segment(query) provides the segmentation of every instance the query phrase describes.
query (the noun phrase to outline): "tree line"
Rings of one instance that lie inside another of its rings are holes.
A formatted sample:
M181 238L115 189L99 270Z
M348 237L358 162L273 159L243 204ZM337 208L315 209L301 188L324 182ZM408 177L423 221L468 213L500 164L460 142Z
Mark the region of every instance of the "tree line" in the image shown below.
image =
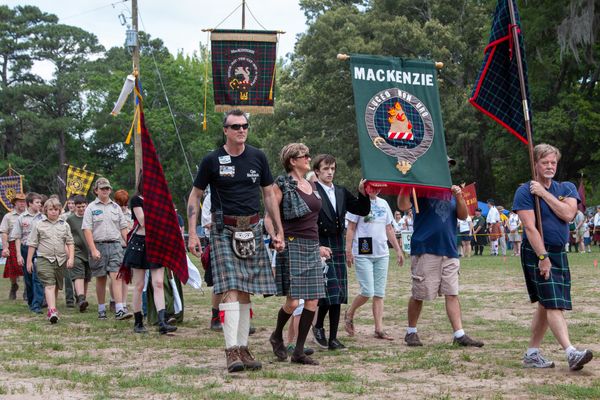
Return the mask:
M277 153L285 143L303 141L313 153L328 152L338 157L338 181L353 189L361 176L349 65L336 59L336 53L358 53L429 59L445 63L438 80L448 153L459 162L452 174L454 182L477 182L479 199L492 197L509 206L516 186L530 178L526 148L516 139L467 103L487 44L495 0L441 0L416 2L409 0L299 0L307 21L307 30L299 36L294 51L278 62L275 115L251 116L250 142L266 151L275 174L282 172ZM61 24L57 17L32 6L0 7L0 170L12 167L26 176L26 190L65 195L66 164L81 165L110 179L114 187L134 191L133 147L123 145L132 120L133 106L128 104L117 118L109 115L126 75L131 73L131 57L125 46L104 49L94 35L78 27ZM600 158L600 100L596 81L600 74L598 33L599 21L594 2L539 0L519 3L529 74L535 143L548 142L558 147L563 154L557 179L576 181L583 172L589 204L600 202L598 162ZM206 47L191 55L171 54L161 40L140 31L141 74L146 122L154 141L176 204L182 209L192 182L185 157L194 176L199 159L222 143L221 114L213 112L212 87L208 92L208 131L202 131L206 63L211 61ZM52 66L53 76L46 80L34 73L34 62ZM181 138L178 138L160 82L165 86Z

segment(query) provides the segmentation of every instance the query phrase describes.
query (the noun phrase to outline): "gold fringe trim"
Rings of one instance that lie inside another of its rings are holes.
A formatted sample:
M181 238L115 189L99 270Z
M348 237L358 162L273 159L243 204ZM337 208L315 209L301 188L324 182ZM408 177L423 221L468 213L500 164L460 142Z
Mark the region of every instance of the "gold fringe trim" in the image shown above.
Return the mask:
M234 109L239 109L245 112L256 114L274 114L274 106L255 106L221 105L215 105L215 112L227 112Z
M227 33L211 32L211 41L240 41L263 42L270 42L277 43L277 34L268 34L254 33L250 34L246 33Z

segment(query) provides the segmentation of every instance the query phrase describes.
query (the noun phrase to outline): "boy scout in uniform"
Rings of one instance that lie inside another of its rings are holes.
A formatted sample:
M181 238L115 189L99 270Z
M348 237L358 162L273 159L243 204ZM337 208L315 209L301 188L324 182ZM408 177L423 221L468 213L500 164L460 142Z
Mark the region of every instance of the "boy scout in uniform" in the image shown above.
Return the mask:
M47 317L51 324L57 323L59 319L58 312L56 308L56 298L59 290L63 288L65 264L68 269L73 268L74 254L73 239L69 225L63 220L59 218L61 210L61 201L51 198L44 205L44 216L42 220L34 224L28 239L29 248L27 258L27 270L31 273L33 269L33 256L37 248L37 270L39 278L43 286L48 307Z
M116 304L115 319L120 320L130 319L134 315L124 310L122 299L122 279L117 278L118 272L123 260L123 251L121 239L126 240L128 224L119 205L109 198L112 188L107 178L99 178L94 185L94 191L97 197L94 201L89 204L85 211L82 224L82 228L89 251L89 261L92 277L96 277L96 291L98 302L98 319L106 319L106 307L105 303L107 274L111 279L111 284Z

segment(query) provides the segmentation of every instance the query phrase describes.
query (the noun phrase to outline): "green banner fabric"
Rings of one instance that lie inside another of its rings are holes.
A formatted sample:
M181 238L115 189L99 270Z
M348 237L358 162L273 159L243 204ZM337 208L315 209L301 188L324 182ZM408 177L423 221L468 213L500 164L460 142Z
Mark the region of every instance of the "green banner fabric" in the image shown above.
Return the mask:
M275 74L277 41L277 32L265 31L230 30L214 30L211 34L211 49L214 93L215 111L224 112L237 108L253 113L273 113L274 107Z
M415 189L418 196L431 197L441 194L449 194L451 180L447 159L443 125L437 83L437 72L434 63L430 61L403 59L392 57L353 54L350 58L362 171L364 177L370 186L381 188L383 193L396 194L402 189Z

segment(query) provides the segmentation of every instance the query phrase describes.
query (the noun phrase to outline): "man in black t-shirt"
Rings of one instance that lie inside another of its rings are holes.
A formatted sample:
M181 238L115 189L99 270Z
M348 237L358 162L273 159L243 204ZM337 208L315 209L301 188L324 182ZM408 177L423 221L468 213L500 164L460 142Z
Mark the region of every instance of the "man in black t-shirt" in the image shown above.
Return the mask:
M276 289L266 248L262 239L262 228L259 222L260 194L262 190L265 208L274 222L276 234L272 241L277 251L283 250L283 234L278 205L273 193L273 180L265 154L261 151L245 143L248 135L248 121L241 109L227 112L223 122L223 126L226 143L203 159L188 200L189 250L199 258L202 250L196 230L197 220L200 213L200 201L205 188L210 185L213 222L210 231L211 266L213 273L213 292L224 296L219 308L224 315L223 332L225 337L227 366L229 372L237 372L245 369L256 370L261 369L261 363L256 361L248 349L248 337L250 322L250 294L275 294ZM235 253L231 244L236 231L253 232L255 252L248 254Z

